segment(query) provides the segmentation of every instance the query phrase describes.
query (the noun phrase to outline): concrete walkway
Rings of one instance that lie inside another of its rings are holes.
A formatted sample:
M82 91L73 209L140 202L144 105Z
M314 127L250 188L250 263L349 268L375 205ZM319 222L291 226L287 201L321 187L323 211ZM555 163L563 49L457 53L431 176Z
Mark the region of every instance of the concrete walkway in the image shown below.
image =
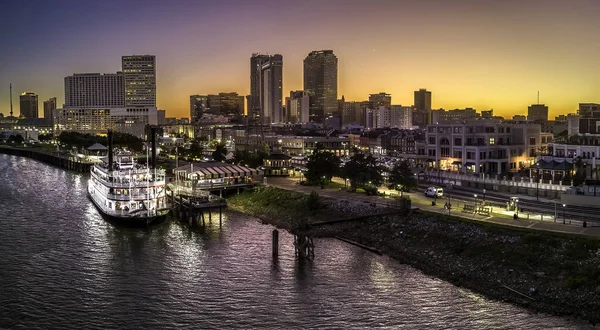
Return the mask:
M553 217L519 213L519 219L513 219L513 213L500 208L492 208L492 212L489 216L462 212L464 204L474 205L472 201L451 200L452 207L450 212L443 207L446 199L440 198L434 207L431 203L432 199L426 197L421 193L402 193L411 197L413 208L418 208L427 211L461 217L469 220L493 223L522 228L581 235L596 237L600 237L600 227L592 227L584 228L580 222L565 220L566 224L562 224L563 218L557 219ZM325 197L339 199L357 203L374 203L383 207L389 207L394 205L393 199L386 197L392 195L399 195L397 191L390 190L382 186L379 191L387 196L369 196L363 193L349 192L343 189L326 187L322 189L317 186L305 186L298 184L298 178L281 178L269 177L266 184L280 188L309 194L313 190ZM334 178L334 182L344 184L342 179Z

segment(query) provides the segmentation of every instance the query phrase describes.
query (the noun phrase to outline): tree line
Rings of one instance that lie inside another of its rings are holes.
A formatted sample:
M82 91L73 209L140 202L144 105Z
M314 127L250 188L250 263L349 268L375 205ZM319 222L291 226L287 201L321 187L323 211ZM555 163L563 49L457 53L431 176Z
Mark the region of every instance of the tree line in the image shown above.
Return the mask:
M96 143L108 146L108 140L107 136L89 134L85 134L69 131L62 131L58 137L59 142L70 147L87 148ZM115 147L126 147L135 151L142 151L144 146L144 141L136 136L127 133L113 132L113 143Z
M377 194L377 188L384 183L384 176L385 168L377 164L377 160L372 154L367 154L356 148L352 150L352 155L346 163L341 167L341 159L333 153L325 150L318 144L315 151L309 158L307 163L305 177L308 185L320 185L321 187L330 182L335 175L346 180L350 183L349 191L356 191L356 189L361 188L368 194ZM389 173L388 182L389 188L401 191L408 191L416 186L414 175L407 160L396 163Z

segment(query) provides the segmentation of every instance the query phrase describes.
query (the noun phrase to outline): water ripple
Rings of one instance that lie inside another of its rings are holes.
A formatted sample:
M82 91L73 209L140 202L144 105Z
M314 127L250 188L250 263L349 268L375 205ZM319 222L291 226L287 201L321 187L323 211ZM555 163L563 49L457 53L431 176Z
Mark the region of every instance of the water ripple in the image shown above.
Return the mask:
M533 313L517 307L487 299L398 263L332 239L316 239L316 261L300 263L294 258L292 236L280 232L280 258L275 262L271 259L271 228L238 214L225 212L221 229L216 222L205 228L193 228L171 221L158 228L143 230L116 228L103 220L85 195L86 176L69 173L28 159L0 155L0 256L0 328L21 329L132 329L137 328L160 329L250 329L575 329L592 327L577 321Z

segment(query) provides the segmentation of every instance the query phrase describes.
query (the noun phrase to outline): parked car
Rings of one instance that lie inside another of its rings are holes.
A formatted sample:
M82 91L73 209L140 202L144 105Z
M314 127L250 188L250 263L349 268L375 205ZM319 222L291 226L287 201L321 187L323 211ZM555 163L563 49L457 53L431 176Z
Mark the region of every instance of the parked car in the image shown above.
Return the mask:
M425 196L430 197L436 197L438 198L443 197L443 189L438 187L430 187L425 190Z

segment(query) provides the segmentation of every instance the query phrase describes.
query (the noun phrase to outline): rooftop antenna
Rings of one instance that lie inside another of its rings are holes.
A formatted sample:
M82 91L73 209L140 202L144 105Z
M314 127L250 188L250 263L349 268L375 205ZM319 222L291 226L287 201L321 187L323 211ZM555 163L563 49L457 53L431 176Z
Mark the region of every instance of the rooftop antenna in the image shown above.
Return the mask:
M10 88L9 86L10 92L10 115L12 118L13 114L13 110L12 95L12 83L10 83Z
M539 105L540 104L539 101L539 90L537 93L537 104Z

